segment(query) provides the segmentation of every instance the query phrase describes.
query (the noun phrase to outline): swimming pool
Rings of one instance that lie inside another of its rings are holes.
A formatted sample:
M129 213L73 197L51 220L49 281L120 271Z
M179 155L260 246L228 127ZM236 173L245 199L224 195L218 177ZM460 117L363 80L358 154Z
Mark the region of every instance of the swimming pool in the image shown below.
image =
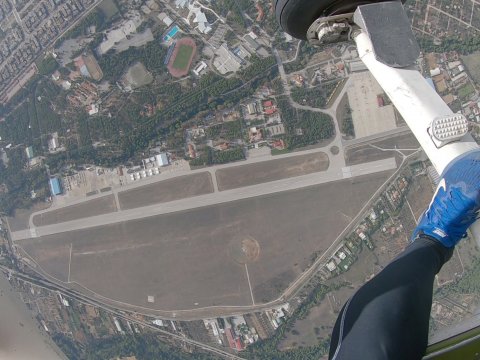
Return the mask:
M177 33L179 30L179 28L176 24L163 38L164 41L168 41L174 37Z

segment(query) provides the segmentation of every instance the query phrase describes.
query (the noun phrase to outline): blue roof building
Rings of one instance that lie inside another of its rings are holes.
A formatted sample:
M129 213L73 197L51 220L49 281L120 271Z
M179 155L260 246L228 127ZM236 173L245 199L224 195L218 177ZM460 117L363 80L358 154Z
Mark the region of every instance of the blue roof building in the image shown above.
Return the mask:
M53 197L62 193L60 185L60 182L58 178L54 177L49 180L50 187Z

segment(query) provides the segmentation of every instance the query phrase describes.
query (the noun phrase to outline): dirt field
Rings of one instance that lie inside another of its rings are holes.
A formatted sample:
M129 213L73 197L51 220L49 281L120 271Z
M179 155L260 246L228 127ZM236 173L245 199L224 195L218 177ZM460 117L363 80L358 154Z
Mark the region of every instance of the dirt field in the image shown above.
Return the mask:
M311 173L320 171L324 171L328 168L329 164L328 156L324 153L311 154L279 159L258 163L227 168L215 171L220 192L221 191L246 186L258 184Z
M98 215L116 211L116 207L114 197L113 195L109 195L94 199L78 204L64 207L59 209L36 215L33 218L33 222L35 226L42 226L64 222Z
M187 75L196 52L196 46L195 41L191 38L181 38L183 39L178 40L173 51L173 53L167 66L168 70L172 76L178 78ZM177 60L178 55L181 57ZM186 58L188 54L188 59Z
M432 185L427 175L415 177L413 182L410 187L407 196L408 203L411 208L416 220L420 219L419 218L430 202L433 194L433 190Z
M21 241L16 243L25 249L45 271L63 281L68 278L69 250L72 245L71 268L71 281L77 282L101 295L127 303L162 310L187 309L215 305L248 305L252 303L246 272L247 265L256 304L275 299L295 279L302 273L309 263L312 252L325 250L342 230L376 189L384 182L391 172L386 172L367 177L358 178L228 203L122 223ZM232 255L232 250L238 249L237 241L241 241L243 247L245 239L249 239L249 244L258 243L259 249L255 249L255 256L248 259L248 264L241 264ZM149 295L154 296L155 303L146 302Z
M199 174L182 176L167 180L162 181L125 191L118 194L121 209L124 210L148 205L176 200L204 194L212 193L214 191L211 176L207 171Z

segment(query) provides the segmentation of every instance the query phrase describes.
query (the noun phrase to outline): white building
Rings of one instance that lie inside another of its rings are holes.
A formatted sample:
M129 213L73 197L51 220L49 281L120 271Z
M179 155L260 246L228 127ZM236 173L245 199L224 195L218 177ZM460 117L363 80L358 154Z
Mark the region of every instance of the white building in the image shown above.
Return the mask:
M55 151L58 147L58 133L53 133L51 139L48 140L48 145L49 151Z
M165 13L163 12L157 15L157 16L159 20L160 20L168 27L173 24L173 20Z
M207 68L207 64L203 61L201 61L193 71L195 75L199 76L201 72Z
M169 163L168 158L166 153L162 153L155 156L156 163L157 161L158 166L164 166L169 165Z
M153 324L159 326L163 327L164 326L163 321L159 319L156 319L152 321Z
M97 114L99 111L99 109L97 105L95 104L91 104L88 108L88 114L91 116Z
M434 68L436 69L432 69L430 70L430 74L432 77L435 76L440 75L441 71L439 67Z
M327 268L330 272L331 272L335 270L336 269L336 265L335 265L334 261L329 262L326 266Z
M207 19L205 14L202 10L201 8L195 7L193 5L189 7L192 14L193 13L195 17L193 21L193 22L198 24L198 29L201 33L208 34L212 29Z

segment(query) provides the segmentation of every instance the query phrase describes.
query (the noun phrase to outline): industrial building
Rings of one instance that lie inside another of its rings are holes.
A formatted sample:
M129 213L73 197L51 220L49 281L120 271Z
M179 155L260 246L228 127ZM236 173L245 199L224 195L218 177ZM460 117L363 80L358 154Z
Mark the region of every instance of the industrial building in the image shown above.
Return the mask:
M62 192L60 184L60 180L56 177L52 178L50 178L49 183L51 192L53 196L56 196L61 194Z
M216 57L213 64L221 74L225 74L231 72L235 72L239 70L243 63L243 60L230 51L226 43L223 43L216 52Z

